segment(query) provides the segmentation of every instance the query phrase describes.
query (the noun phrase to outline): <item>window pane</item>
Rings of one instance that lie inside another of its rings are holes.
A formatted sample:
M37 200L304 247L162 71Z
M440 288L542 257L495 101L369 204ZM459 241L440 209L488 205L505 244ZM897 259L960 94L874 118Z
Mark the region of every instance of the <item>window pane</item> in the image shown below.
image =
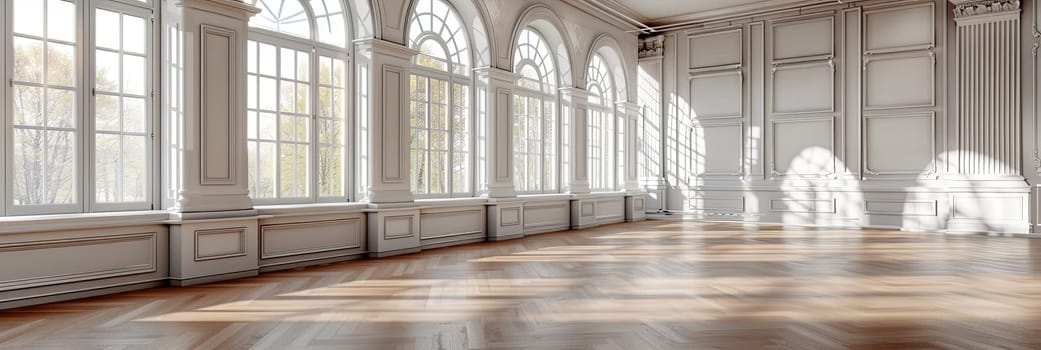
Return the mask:
M47 38L69 42L75 42L75 21L69 20L75 18L75 5L72 1L58 0L47 0L47 7L48 16L47 25Z
M14 120L15 124L22 125L42 126L44 123L44 117L42 107L44 103L44 96L42 88L15 85L13 93L13 100Z
M44 63L44 43L38 40L16 37L13 39L14 47L14 78L16 81L36 83L43 83Z
M113 50L120 50L120 35L122 32L120 29L120 15L115 12L99 9L95 13L96 23L95 32L96 46L100 48L107 48Z
M147 193L148 175L147 166L148 162L147 153L147 138L144 136L123 136L123 151L122 155L123 159L122 176L122 196L121 200L125 202L144 202L147 198Z
M95 189L97 202L102 203L110 203L119 201L120 164L120 138L118 135L106 134L98 134L95 138L95 145L96 149L95 160Z
M115 96L98 94L95 98L95 128L100 131L113 131L117 132L121 129L120 122L120 104L119 97Z
M52 43L48 43L47 60L47 83L50 85L73 87L75 81L74 77L76 64L74 63L75 57L75 47L71 45Z
M74 203L75 181L75 137L73 132L51 131L15 128L14 133L15 150L14 155L14 189L13 204L18 205L49 205Z
M147 124L146 120L146 103L145 99L128 97L123 99L123 131L131 133L143 133Z
M95 83L97 91L120 93L120 81L121 83L119 64L119 54L104 50L96 50Z
M73 91L61 89L47 89L47 93L45 105L47 109L46 112L46 126L54 128L75 128L75 114L74 109L76 101Z
M146 29L146 22L144 18L123 14L123 50L130 53L145 54L146 46L146 41L145 37Z
M142 96L146 94L145 81L146 81L145 58L138 56L124 54L123 57L124 70L123 75L123 85L124 93Z
M13 6L14 16L12 16L14 32L20 34L30 35L40 37L44 36L43 28L44 20L44 1L36 0L15 0ZM66 20L67 18L58 18L58 20Z

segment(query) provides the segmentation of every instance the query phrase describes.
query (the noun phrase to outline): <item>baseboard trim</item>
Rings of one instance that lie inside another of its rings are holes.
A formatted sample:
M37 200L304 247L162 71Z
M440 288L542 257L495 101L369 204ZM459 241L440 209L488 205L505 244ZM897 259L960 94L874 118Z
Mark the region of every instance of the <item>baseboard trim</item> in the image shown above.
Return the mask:
M380 258L411 254L420 252L422 248L416 247L414 248L409 248L389 251L381 252L370 252L366 255L371 258Z
M257 269L248 270L207 276L184 279L178 279L170 278L170 285L180 287L184 287L215 282L248 277L253 277L259 275L259 270Z
M121 293L165 286L168 278L164 278L145 281L139 281L103 286L77 289L44 294L13 298L7 299L0 301L0 310L24 307L87 298Z

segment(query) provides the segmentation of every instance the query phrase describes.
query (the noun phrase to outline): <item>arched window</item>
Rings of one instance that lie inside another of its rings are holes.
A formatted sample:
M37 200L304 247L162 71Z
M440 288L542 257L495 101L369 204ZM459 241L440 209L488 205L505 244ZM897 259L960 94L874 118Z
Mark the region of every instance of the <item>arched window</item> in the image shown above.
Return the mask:
M416 3L409 25L409 47L420 51L414 59L410 83L410 137L411 187L417 197L473 196L472 176L471 143L472 118L470 93L472 84L470 47L466 30L454 9L442 0L421 0Z
M150 209L154 207L153 178L155 139L150 137L154 130L153 71L156 63L151 18L158 1L121 2L102 0L13 0L3 2L6 27L3 51L7 56L0 78L5 82L3 107L0 112L0 145L5 161L0 162L0 215L45 214Z
M602 56L597 54L592 57L587 73L588 82L587 89L589 95L588 102L588 168L591 191L608 191L617 189L618 185L616 180L617 166L617 153L620 137L616 131L621 129L614 117L614 83L608 67Z
M256 5L263 11L251 19L248 46L248 115L249 188L252 197L259 203L298 203L344 201L348 199L347 143L348 125L346 117L348 58L346 25L347 17L342 0L259 0Z
M557 109L557 74L552 53L548 44L539 33L530 28L524 28L519 35L513 62L514 72L519 75L513 106L513 129L515 186L519 193L546 193L559 191L558 171L560 164L557 156L559 144Z

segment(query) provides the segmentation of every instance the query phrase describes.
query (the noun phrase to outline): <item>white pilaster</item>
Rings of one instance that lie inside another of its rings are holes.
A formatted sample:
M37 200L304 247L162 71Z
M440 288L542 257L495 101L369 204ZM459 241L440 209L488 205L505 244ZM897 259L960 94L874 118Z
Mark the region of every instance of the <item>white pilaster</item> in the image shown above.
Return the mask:
M510 72L492 67L483 67L475 70L482 91L477 96L483 100L477 102L485 104L479 110L482 128L483 144L479 142L478 147L484 147L483 151L484 157L482 170L488 198L503 198L516 197L513 168L513 120L512 104L513 98L513 88L517 80L517 76Z
M640 191L637 170L637 135L639 131L638 125L642 115L642 108L637 103L622 101L616 103L616 112L621 116L620 121L624 122L624 125L618 125L619 129L622 133L623 139L621 142L623 149L622 159L619 159L620 165L620 169L624 172L621 178L623 180L622 187L627 192L636 192Z
M367 133L361 137L368 142L359 145L366 163L361 168L368 183L367 193L361 194L372 204L405 204L413 202L414 198L410 189L409 132L408 98L411 60L417 52L411 48L378 39L363 39L355 41L358 67L365 66L364 71L357 72L358 79L369 84L358 84L358 89L365 89L359 93L367 98L359 98L358 103L365 105L358 109L363 131Z
M163 12L164 138L164 185L169 192L166 203L171 204L177 215L169 222L170 272L171 285L188 285L256 275L259 267L257 216L248 192L246 125L246 48L249 18L261 10L244 3L230 0L182 0L164 2Z
M664 46L664 34L641 39L638 55L637 103L643 108L642 115L638 125L636 153L638 157L638 180L641 188L649 192L645 210L650 211L665 210L664 196L667 191L664 167L665 161L664 156L665 142L664 121L662 111L664 110L662 94Z
M588 153L587 128L588 94L586 90L572 87L560 89L560 94L563 114L561 118L567 118L568 124L564 137L566 141L566 151L564 155L568 160L567 178L563 179L567 184L568 192L574 194L582 194L589 193L588 166L587 151Z
M948 223L948 231L1029 233L1029 188L1022 174L1022 120L1020 72L1021 12L1019 0L952 0L956 28L956 58L953 112L955 125L948 137L954 149L951 159L955 166L949 168L948 183L953 214Z
M165 146L164 159L173 159L164 166L166 188L177 195L170 195L174 209L180 213L224 212L205 216L253 215L253 205L248 193L245 104L246 98L246 44L249 18L261 10L244 3L230 0L182 0L166 2L163 10L165 49L164 56L165 103L164 140Z

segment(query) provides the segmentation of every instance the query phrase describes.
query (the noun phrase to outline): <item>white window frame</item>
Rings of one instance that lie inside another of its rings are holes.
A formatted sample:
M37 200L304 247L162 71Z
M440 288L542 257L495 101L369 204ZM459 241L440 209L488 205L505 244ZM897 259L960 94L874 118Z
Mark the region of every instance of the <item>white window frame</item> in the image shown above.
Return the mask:
M448 146L446 176L446 193L417 193L417 189L411 188L414 197L418 199L475 197L477 185L476 167L477 161L476 144L476 118L474 98L477 94L477 87L472 72L468 75L460 74L453 59L445 38L427 33L423 33L414 40L410 39L410 47L417 50L424 42L431 41L439 45L445 54L446 71L444 71L422 66L417 63L419 55L412 59L410 80L415 76L419 76L447 81L448 103L447 119L448 133L447 140ZM456 192L454 187L454 173L451 166L457 152L454 142L456 135L454 128L454 117L457 107L454 102L455 94L454 88L457 84L466 86L469 92L466 100L467 140L467 167L466 172L468 179L466 192ZM456 35L463 35L461 39L465 44L469 62L473 62L473 42L465 29L465 22L459 19L461 27ZM411 151L423 151L424 156L429 156L431 150L427 147L418 149L411 144L412 137L409 137L408 157L411 163ZM459 13L448 1L442 1L452 11L447 15L459 17ZM408 181L411 186L415 181L410 172ZM417 14L414 10L410 15L410 24ZM410 114L409 119L409 130L417 129L412 125ZM409 95L409 113L411 114L411 89ZM427 169L425 173L429 174L430 162L426 161ZM426 96L427 106L430 105L428 89ZM429 145L429 132L426 139ZM420 129L429 131L428 127ZM429 118L429 107L426 114ZM429 181L425 185L429 188Z
M587 68L587 91L590 95L599 97L599 103L588 102L587 111L587 168L589 172L590 188L591 192L609 192L618 190L620 185L617 180L618 167L619 163L618 154L620 147L618 143L624 131L619 129L618 117L614 106L615 96L615 85L610 67L606 66L606 61L600 54L594 54ZM594 123L593 112L602 113L603 117L601 128L611 128L612 133L608 135L611 139L609 145L598 145L602 150L601 154L607 154L607 157L597 158L601 163L601 167L594 167L592 163L594 154L592 150L594 143L592 139L595 133L593 131ZM604 71L603 77L606 81L595 80L592 74L593 64L596 60L600 62ZM607 187L598 187L594 180L594 176L599 176ZM608 151L603 151L602 147L610 147ZM593 94L594 88L601 94ZM601 173L594 175L594 171ZM603 162L610 162L608 165Z
M514 51L514 73L519 74L522 67L531 65L541 76L542 74L555 81L548 82L539 80L541 90L536 90L514 84L515 95L538 100L540 108L539 112L542 120L546 120L544 104L548 101L553 104L554 141L552 147L555 154L555 166L553 178L544 177L544 169L540 168L539 178L540 190L530 191L517 190L518 194L526 195L559 193L564 190L566 180L563 176L566 156L563 152L564 122L562 116L560 95L557 89L560 81L558 63L553 52L543 52L551 67L553 72L543 72L543 68L538 66L535 61L518 61L519 52ZM532 27L526 27L520 32L529 31L534 33L543 44L549 45L542 33ZM546 140L540 138L542 144L540 157L543 161L539 164L546 164L547 153ZM546 181L555 181L556 187L547 187ZM513 110L511 120L517 117L517 112ZM545 130L545 123L541 123L540 132ZM516 147L516 140L514 140L514 147ZM539 135L545 135L543 131ZM519 180L515 177L515 181Z
M314 14L309 2L297 0L284 1L299 1L308 18L310 29L310 39L252 26L248 28L248 40L275 46L277 51L281 48L307 52L309 57L308 76L309 93L308 98L309 108L308 175L307 179L309 192L306 197L270 198L261 198L251 197L256 204L261 205L332 203L349 202L355 194L353 181L354 164L348 160L352 158L354 148L350 138L354 133L355 120L351 116L353 98L351 81L352 57L351 47L339 47L323 42L317 38L318 32L314 18ZM344 79L342 88L344 92L343 106L344 130L341 141L343 145L342 170L342 197L323 197L320 193L318 173L319 153L321 146L318 135L318 123L319 91L322 87L319 76L319 59L324 56L340 60L344 63ZM280 70L281 54L276 56L276 70ZM344 18L346 27L350 27L350 18ZM260 75L258 65L258 74L247 73L247 76ZM278 193L278 184L276 179L275 190ZM348 45L352 36L348 32ZM341 6L346 10L346 4L341 2ZM247 173L252 174L253 169L249 169ZM282 145L281 141L275 145ZM249 138L250 143L255 142Z
M157 139L154 137L159 114L154 95L158 81L154 79L160 66L157 61L157 44L159 40L154 17L157 5L154 1L110 0L70 0L74 5L76 38L74 60L76 67L73 83L75 136L74 144L76 148L74 169L75 179L74 202L70 204L42 205L14 205L13 149L14 114L12 101L14 81L13 57L14 53L13 1L4 1L0 25L3 29L2 77L6 82L1 90L6 105L0 113L0 124L3 128L0 143L4 158L0 172L5 179L0 187L0 216L61 214L110 211L146 210L155 208L159 197L156 185L160 175ZM94 191L96 178L94 162L95 143L94 110L95 33L95 10L100 8L128 13L145 18L147 27L145 56L146 72L146 117L145 134L149 134L147 145L145 200L141 202L125 203L98 203Z

